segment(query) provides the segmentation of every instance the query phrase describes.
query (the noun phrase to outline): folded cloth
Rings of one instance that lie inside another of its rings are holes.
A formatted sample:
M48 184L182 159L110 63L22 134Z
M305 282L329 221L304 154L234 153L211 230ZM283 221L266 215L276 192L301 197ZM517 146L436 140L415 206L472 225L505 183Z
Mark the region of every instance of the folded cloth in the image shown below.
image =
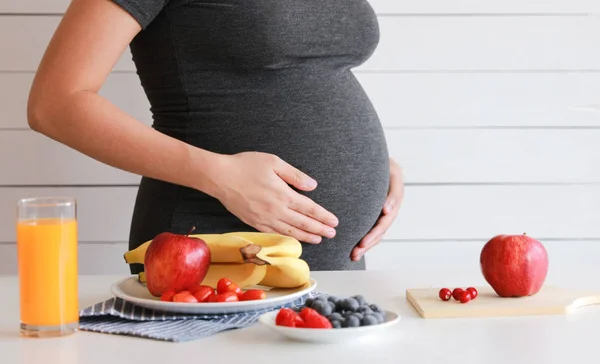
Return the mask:
M317 292L311 292L289 303L265 309L229 314L204 314L196 315L166 312L158 311L137 306L132 303L119 298L112 298L84 309L80 311L80 330L102 333L124 335L174 342L190 341L215 334L227 330L247 327L255 323L262 314L279 308L299 306L303 304L307 298L317 296Z

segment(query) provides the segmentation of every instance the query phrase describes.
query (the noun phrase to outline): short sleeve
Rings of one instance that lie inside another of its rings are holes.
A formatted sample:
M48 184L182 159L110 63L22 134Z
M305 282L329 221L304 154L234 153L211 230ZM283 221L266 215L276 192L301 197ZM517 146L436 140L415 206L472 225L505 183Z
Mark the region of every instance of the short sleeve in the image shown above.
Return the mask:
M144 30L162 10L170 0L111 0L121 7L136 19Z

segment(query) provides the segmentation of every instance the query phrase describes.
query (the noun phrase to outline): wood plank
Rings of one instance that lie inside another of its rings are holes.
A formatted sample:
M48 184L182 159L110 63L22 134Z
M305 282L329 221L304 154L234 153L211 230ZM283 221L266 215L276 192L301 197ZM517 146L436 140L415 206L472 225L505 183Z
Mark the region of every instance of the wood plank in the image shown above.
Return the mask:
M600 41L600 23L596 17L582 16L555 16L533 17L504 16L498 17L458 16L454 17L438 16L417 17L411 16L380 16L381 39L378 48L370 60L360 67L356 71L404 71L469 70L473 71L494 70L599 70L600 50L596 46ZM7 50L4 57L0 58L0 71L29 72L36 69L47 44L60 20L60 16L5 16L0 23L0 49ZM114 70L135 70L128 49L115 66ZM22 30L15 33L14 29Z
M43 13L63 14L70 3L70 0L34 0L22 1L4 0L0 0L0 13L17 14L36 14Z
M497 70L579 70L584 69L597 70L600 59L600 52L595 45L600 42L600 23L596 17L565 17L557 16L535 17L480 17L476 16L454 17L430 17L388 17L380 19L381 40L379 46L372 57L363 65L356 70L365 71L392 71L397 70L430 71L443 70L448 71L467 70L474 71Z
M3 51L3 55L0 59L0 71L19 72L31 72L36 71L47 46L53 34L61 19L61 16L0 16L0 47ZM135 70L129 49L128 47L112 69L120 71L127 70L131 71Z
M537 130L533 129L505 130L484 129L416 130L386 129L386 136L390 155L403 166L407 183L535 183L539 182L565 183L600 182L600 129L586 130ZM137 184L139 177L98 162L76 151L35 132L22 130L6 130L0 133L0 161L0 169L12 172L3 174L0 180L0 186L15 185L58 185Z
M600 93L600 74L582 72L562 73L383 73L355 73L372 101L385 127L442 127L499 126L503 127L538 126L600 126L600 112L598 97Z
M416 272L425 271L434 267L449 273L440 276L438 282L422 281L415 284L426 287L432 285L446 286L484 284L479 272L478 259L484 241L454 241L442 242L412 241L404 242L386 241L381 243L366 254L367 270L407 270L412 266ZM549 255L550 265L547 281L570 285L574 282L561 282L561 277L584 276L593 272L598 261L590 258L600 255L600 240L581 241L558 240L560 241L543 241ZM128 266L123 262L122 255L129 248L126 242L89 243L83 241L79 246L79 274L118 275L129 275ZM0 244L0 275L17 273L17 259L16 244ZM460 281L463 276L471 280ZM479 277L474 282L472 277Z
M499 233L525 233L542 238L600 238L600 226L597 222L600 211L600 185L519 185L497 186L475 185L452 185L434 186L422 185L420 186L408 186L403 206L396 221L385 238L410 240L423 239L484 239Z
M386 127L406 127L525 126L600 126L600 110L597 96L600 92L600 73L511 73L507 74L491 73L476 74L468 73L433 74L387 73L357 73L356 75L378 111L382 124ZM99 93L139 120L149 125L152 121L149 103L135 73L111 73ZM34 74L0 74L0 109L2 113L0 120L0 130L20 128L28 129L25 112L29 90Z
M487 240L483 238L479 241L463 241L457 240L441 242L429 241L383 242L368 252L366 256L367 270L394 270L405 269L412 272L411 278L413 287L465 287L477 285L486 285L479 268L479 257L481 249ZM549 260L549 269L546 281L549 284L566 287L588 289L583 282L587 281L589 276L594 276L597 268L597 261L590 257L597 257L600 253L600 240L541 240L548 252ZM431 281L427 271L433 269L444 271L447 274L439 275L436 281Z
M152 116L148 100L141 86L138 76L133 73L111 73L98 93L108 99L117 106L137 119L148 125L152 124ZM29 92L34 76L32 73L0 74L0 110L2 110L2 116L0 119L0 131L3 129L29 129L26 118L27 101Z
M378 14L429 14L434 13L441 14L485 14L508 13L528 14L549 13L578 13L596 11L598 2L590 1L565 0L561 1L535 0L521 1L486 0L449 0L445 1L433 0L406 1L402 0L368 0ZM49 13L62 14L68 6L70 0L32 0L26 1L0 0L0 13L24 14L33 13Z
M448 0L444 1L434 0L406 1L400 0L372 0L371 2L376 10L380 13L385 14L445 14L454 15L513 14L577 14L598 12L598 3L595 1L553 1L541 0L519 1L479 0L462 1L456 0Z
M127 243L123 242L95 243L84 243L78 245L79 274L86 275L86 274L97 275L108 275L112 274L119 275L129 275L129 267L124 263L123 254L127 249ZM9 274L17 274L18 270L17 259L17 250L15 244L0 244L0 275Z
M600 185L522 185L498 186L474 185L418 186L407 186L405 199L398 218L384 238L391 240L455 240L486 239L500 233L526 233L541 239L568 239L591 238L600 240L600 225L597 220L600 215ZM73 196L79 200L80 241L127 241L132 211L137 187L38 187L34 188L6 187L0 189L0 242L15 242L14 205L19 198L34 196L63 195Z
M600 129L588 130L480 130L455 129L451 130L391 130L387 132L390 154L403 166L407 182L418 183L482 183L595 182L600 181L600 148Z
M55 187L33 188L10 187L6 188L0 187L0 242L14 242L16 238L14 229L15 221L15 209L16 203L20 198L55 195L68 195L77 198L78 202L79 230L79 237L81 241L96 241L100 242L123 241L128 239L128 232L132 210L135 200L137 187L80 187L70 188Z
M59 185L66 184L81 185L90 184L94 185L103 184L137 184L140 178L136 175L120 170L99 162L64 145L33 131L18 131L4 130L0 134L0 168L11 173L3 174L0 180L0 185ZM19 150L19 153L8 153L12 150Z

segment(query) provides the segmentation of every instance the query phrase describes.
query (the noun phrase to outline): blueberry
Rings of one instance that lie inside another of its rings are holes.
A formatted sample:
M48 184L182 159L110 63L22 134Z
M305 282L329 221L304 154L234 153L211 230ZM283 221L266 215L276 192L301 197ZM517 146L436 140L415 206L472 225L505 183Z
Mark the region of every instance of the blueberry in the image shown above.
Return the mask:
M356 311L365 314L372 314L373 312L373 310L368 306L362 306Z
M313 302L314 302L314 299L312 298L307 298L305 301L304 305L305 307L309 307L309 308L311 307Z
M336 304L333 302L329 301L328 303L330 307L332 312L336 311Z
M329 301L335 304L336 303L340 300L340 298L335 296L330 296L328 297L328 301Z
M356 317L360 320L362 320L364 316L363 314L356 312L351 315L355 317Z
M328 316L328 318L330 321L334 321L335 320L340 321L344 320L344 318L341 313L335 312Z
M343 303L343 307L345 310L352 311L356 311L359 307L360 306L357 300L351 297L349 298L344 299Z
M342 328L342 322L339 320L335 320L331 321L331 324L334 329L337 328Z
M331 305L325 304L322 309L321 311L317 311L322 315L325 316L328 316L332 314L333 313L333 309L332 309Z
M362 326L375 325L379 323L377 318L373 315L365 315L361 321L361 324Z
M344 322L344 327L359 327L361 323L361 321L356 317L352 315L352 316L347 317L345 321Z
M370 307L374 312L378 312L383 313L383 310L376 304L371 304Z
M378 323L383 323L385 320L384 315L382 313L378 312L375 312L371 315L377 318Z
M347 318L353 315L355 313L352 311L345 311L343 314L344 317Z
M331 307L327 301L319 300L318 300L313 303L312 308L318 312L320 314L324 316L329 316L332 312Z
M311 308L318 310L319 307L322 307L326 304L321 300L316 300L312 302Z
M367 302L365 298L361 295L357 295L352 298L356 299L360 306L367 305Z
M328 295L324 294L320 295L315 299L318 300L323 301L327 301L328 299Z

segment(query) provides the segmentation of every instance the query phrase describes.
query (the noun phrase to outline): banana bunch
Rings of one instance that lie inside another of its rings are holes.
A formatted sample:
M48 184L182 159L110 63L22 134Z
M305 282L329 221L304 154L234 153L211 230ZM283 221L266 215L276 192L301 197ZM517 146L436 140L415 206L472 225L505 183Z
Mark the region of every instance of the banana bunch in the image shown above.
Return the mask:
M211 253L211 262L206 276L201 284L215 288L219 279L226 277L238 284L241 288L258 285L280 288L293 288L306 284L310 277L310 271L307 263L299 258L302 252L302 247L299 241L293 238L278 234L253 232L236 232L221 234L197 234L188 236L201 239L207 243ZM126 264L143 264L146 251L152 241L148 241L138 247L125 253L124 257ZM141 272L138 276L140 282L145 282L145 273Z

